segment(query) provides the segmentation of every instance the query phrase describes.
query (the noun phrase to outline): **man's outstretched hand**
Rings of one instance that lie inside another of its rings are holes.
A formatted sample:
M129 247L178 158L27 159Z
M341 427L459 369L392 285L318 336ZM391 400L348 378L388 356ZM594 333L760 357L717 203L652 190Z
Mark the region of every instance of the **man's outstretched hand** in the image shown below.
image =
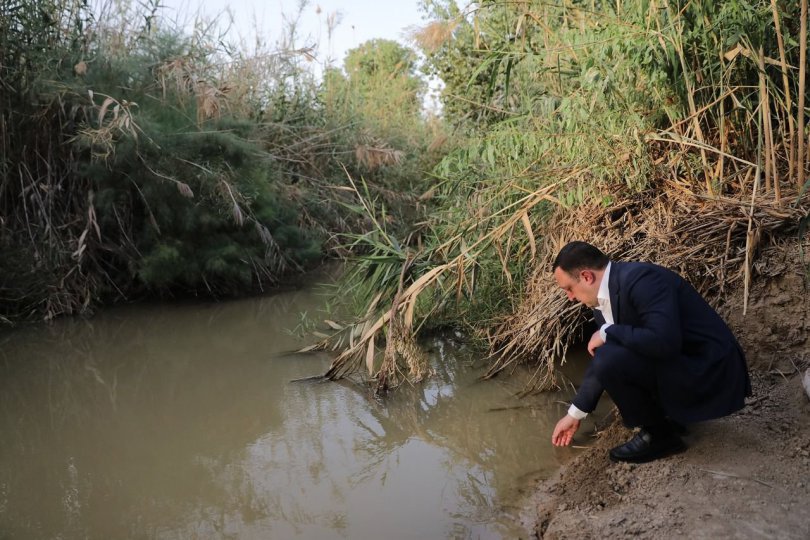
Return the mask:
M556 446L566 446L570 444L574 436L580 425L580 421L568 415L566 415L559 420L555 427L552 437L552 443Z

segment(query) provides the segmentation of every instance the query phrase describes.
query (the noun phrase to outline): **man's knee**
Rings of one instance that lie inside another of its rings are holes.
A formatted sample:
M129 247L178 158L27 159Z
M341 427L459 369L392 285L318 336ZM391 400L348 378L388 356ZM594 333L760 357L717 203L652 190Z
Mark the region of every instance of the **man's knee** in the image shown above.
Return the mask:
M644 377L649 374L652 367L651 362L642 358L635 353L620 345L612 344L606 344L596 349L594 358L592 360L592 368L597 379L604 384L606 382L616 377L625 378L635 378L639 376Z
M592 362L592 368L597 378L601 380L615 372L619 365L621 357L620 353L623 348L610 344L606 344L596 349Z

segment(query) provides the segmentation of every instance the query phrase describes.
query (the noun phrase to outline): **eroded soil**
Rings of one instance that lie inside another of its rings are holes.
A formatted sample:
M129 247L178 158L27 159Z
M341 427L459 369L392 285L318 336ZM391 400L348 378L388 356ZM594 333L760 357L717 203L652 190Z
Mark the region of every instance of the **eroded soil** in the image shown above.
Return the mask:
M557 477L540 484L533 498L536 513L532 527L539 538L687 537L692 538L810 538L810 403L796 374L782 376L775 373L754 376L754 395L742 411L732 416L691 426L685 440L690 448L684 453L648 464L614 464L608 460L607 450L631 437L631 432L616 423L600 433L596 443L568 465Z

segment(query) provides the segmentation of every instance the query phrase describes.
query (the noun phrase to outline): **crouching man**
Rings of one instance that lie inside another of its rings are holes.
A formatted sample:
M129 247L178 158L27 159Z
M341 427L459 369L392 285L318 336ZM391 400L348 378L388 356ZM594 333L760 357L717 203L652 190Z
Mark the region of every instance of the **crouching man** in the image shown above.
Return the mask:
M590 339L587 348L593 358L568 412L557 424L552 435L552 443L557 446L569 445L583 418L593 411L603 391L607 391L619 410L625 425L640 428L631 440L610 450L612 461L645 462L682 451L685 447L678 434L681 425L725 416L742 408L751 388L745 358L733 334L721 318L692 287L676 273L655 264L611 261L599 249L585 242L571 242L560 251L552 265L556 282L569 298L592 308L599 328Z

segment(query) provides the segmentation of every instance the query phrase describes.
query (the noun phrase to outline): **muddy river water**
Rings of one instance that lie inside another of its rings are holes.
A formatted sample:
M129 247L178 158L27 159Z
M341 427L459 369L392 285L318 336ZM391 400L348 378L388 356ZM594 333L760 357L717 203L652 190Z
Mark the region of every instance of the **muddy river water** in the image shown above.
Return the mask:
M326 354L288 355L308 342L295 331L305 312L314 318L325 299L307 290L223 303L120 307L105 311L89 320L74 319L2 332L0 344L0 538L111 538L311 538L510 538L526 535L515 522L523 488L533 479L550 475L575 450L555 451L549 443L551 427L565 408L558 393L516 400L525 379L520 373L502 380L478 381L486 363L452 335L426 341L436 373L427 383L403 389L384 401L375 400L364 387L349 383L289 382L323 372L331 360Z

